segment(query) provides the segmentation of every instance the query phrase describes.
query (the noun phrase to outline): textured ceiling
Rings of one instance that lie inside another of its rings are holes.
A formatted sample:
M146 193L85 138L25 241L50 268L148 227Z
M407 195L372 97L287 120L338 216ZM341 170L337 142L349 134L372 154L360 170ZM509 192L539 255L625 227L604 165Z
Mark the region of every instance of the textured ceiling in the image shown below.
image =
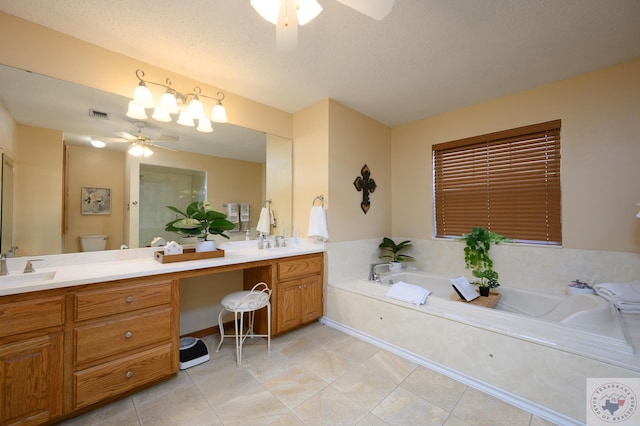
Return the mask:
M379 23L333 0L319 0L324 10L316 19L298 30L298 47L294 52L282 53L275 48L275 27L262 19L251 7L248 0L0 0L0 10L109 49L202 81L256 101L293 113L326 98L330 98L390 126L394 126L577 75L640 57L640 0L398 0L388 17Z

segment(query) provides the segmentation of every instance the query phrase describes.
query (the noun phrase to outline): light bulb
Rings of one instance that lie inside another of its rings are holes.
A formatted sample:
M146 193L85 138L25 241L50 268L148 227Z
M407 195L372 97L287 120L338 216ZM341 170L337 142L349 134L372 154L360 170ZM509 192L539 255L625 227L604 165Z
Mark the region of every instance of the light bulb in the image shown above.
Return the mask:
M195 126L193 119L189 114L187 111L181 111L179 117L177 121L177 123L185 126L191 127Z
M204 117L204 111L202 102L197 98L193 98L189 103L188 108L188 112L190 116L194 119L199 119L203 117Z
M168 111L163 108L162 106L158 105L154 110L153 116L151 117L157 121L164 122L170 122L173 120L172 119Z
M165 92L161 98L160 104L167 112L171 114L175 114L179 113L179 111L176 98L173 93L169 92Z
M211 122L208 118L204 117L199 119L199 124L197 128L198 131L205 133L210 133L214 131L214 130L211 125Z
M212 113L211 120L218 123L225 123L227 122L227 118L226 111L224 107L221 103L222 102L218 101L217 105L214 106Z
M139 85L136 88L134 92L134 96L133 100L135 104L143 108L153 108L154 104L151 92L147 86L141 81Z
M134 100L131 100L128 105L128 110L126 114L127 117L132 118L138 120L143 120L148 118L144 108L136 104Z

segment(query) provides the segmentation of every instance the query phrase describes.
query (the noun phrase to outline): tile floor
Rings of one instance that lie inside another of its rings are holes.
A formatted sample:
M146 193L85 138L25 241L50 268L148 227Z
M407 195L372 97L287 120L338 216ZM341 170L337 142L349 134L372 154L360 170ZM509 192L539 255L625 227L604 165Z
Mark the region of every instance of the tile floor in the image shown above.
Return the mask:
M551 423L456 381L348 335L319 323L315 323L272 340L272 352L267 355L264 341L257 341L245 346L242 368L236 367L234 346L231 340L216 354L217 335L204 337L211 354L211 361L180 372L176 378L66 422L64 426L85 425L245 425L430 425L463 426L474 425L543 426Z

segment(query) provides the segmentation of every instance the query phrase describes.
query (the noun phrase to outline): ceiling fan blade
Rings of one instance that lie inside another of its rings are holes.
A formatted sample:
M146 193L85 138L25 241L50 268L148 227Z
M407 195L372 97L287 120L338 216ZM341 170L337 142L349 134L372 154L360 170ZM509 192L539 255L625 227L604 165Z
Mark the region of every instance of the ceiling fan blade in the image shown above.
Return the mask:
M294 1L282 1L279 13L278 22L276 26L276 43L278 51L287 52L295 50L297 46L298 22Z
M106 142L125 143L129 142L129 140L121 138L99 138L97 139Z
M158 148L169 151L176 152L177 152L177 150L170 148L158 145L152 144L150 144L151 148Z
M382 20L388 15L393 7L395 0L336 0L339 2L357 11L377 20Z
M178 136L163 134L162 133L159 137L154 139L154 141L159 142L176 142L180 139L179 138Z
M137 139L137 137L126 132L116 132L113 134L115 134L127 140L133 140Z

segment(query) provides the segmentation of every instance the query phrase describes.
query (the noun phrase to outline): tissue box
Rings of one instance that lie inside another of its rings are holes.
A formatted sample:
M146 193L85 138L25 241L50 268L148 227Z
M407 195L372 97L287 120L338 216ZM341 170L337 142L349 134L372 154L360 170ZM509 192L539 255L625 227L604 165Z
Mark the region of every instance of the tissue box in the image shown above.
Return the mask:
M167 255L176 255L183 254L183 247L179 244L173 241L172 241L165 246L164 254Z

